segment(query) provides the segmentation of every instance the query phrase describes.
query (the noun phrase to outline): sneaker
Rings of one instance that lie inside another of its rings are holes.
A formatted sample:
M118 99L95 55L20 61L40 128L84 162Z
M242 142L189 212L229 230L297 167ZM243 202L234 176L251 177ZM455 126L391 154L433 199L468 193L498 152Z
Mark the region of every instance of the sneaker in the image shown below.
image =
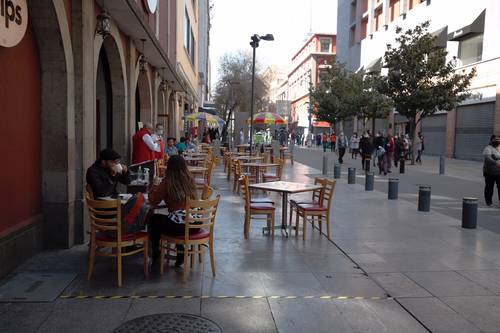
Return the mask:
M494 205L491 203L486 203L487 208L488 207L492 207Z

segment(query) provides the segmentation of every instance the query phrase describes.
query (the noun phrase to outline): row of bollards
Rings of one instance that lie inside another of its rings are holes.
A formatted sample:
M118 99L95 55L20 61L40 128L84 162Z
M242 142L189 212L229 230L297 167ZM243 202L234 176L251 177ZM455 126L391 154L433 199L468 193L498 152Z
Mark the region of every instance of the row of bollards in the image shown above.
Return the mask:
M462 228L471 229L475 229L477 226L478 204L478 199L468 197L463 198L462 213ZM418 195L418 204L417 209L421 212L429 212L431 205L431 186L424 185L420 185ZM388 200L398 200L398 194L399 178L389 178L388 183ZM374 172L365 171L365 191L373 191L374 189L375 176ZM356 184L356 168L350 167L348 169L348 184ZM341 175L341 164L334 164L334 179L340 179ZM440 174L444 174L444 158L440 157ZM404 174L404 163L401 170Z

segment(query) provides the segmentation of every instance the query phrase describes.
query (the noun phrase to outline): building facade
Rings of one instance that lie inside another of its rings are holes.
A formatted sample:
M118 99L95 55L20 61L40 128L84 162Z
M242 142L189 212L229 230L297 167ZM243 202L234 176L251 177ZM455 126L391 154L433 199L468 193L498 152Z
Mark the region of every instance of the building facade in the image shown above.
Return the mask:
M411 28L425 21L430 21L430 30L437 38L437 46L446 48L448 52L448 60L457 59L457 71L470 70L473 66L477 71L477 75L474 79L470 88L472 96L451 112L440 112L422 121L421 130L426 138L426 153L465 159L480 159L482 149L492 133L500 133L500 46L497 42L496 35L499 29L500 2L493 0L460 1L444 0L338 0L338 23L337 32L338 40L337 57L339 62L344 63L350 71L379 72L384 74L383 59L387 44L394 44L396 35L394 27ZM408 129L407 120L396 111L388 119L377 121L377 129L390 131L394 133L406 133ZM364 130L355 122L346 125L353 131Z
M309 133L310 121L313 128L317 128L322 129L331 127L329 123L316 121L314 115L309 120L310 112L310 96L309 91L311 86L316 87L321 81L321 77L335 61L336 57L336 35L330 34L312 34L292 58L287 80L287 93L291 106L291 128L307 136ZM281 95L284 93L282 85L278 90Z
M5 118L2 127L1 151L11 161L0 166L1 201L4 214L0 222L0 276L5 275L23 260L43 248L67 248L85 241L88 226L83 200L86 170L95 160L100 149L111 148L121 153L124 162L129 162L131 154L131 137L141 122L164 123L170 135L181 133L184 106L196 92L180 74L177 63L187 60L179 57L179 29L183 29L184 15L179 15L180 6L184 12L184 2L144 0L105 1L101 0L13 0L9 3L19 11L19 17L0 30L0 96L3 100L2 112ZM197 87L197 74L192 73L193 87ZM190 6L198 2L186 1Z

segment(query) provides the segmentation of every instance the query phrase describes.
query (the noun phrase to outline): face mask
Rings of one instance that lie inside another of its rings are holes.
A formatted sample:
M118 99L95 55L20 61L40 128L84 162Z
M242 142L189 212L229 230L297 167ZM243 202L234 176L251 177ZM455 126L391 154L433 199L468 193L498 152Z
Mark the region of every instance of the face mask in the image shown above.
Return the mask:
M119 163L115 164L112 168L112 170L116 172L117 174L121 174L123 172L123 168L121 164Z

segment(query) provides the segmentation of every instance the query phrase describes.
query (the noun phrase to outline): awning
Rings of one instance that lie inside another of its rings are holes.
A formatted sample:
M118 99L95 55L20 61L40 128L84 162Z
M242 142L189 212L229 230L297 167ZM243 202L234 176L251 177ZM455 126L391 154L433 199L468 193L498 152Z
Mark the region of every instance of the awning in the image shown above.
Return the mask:
M485 16L485 14L486 10L483 10L481 14L469 25L457 30L453 32L448 35L448 40L451 41L459 41L469 36L470 35L480 34L484 32Z
M381 71L382 67L382 57L379 57L373 61L367 66L366 73L377 73Z
M328 127L329 129L330 125L328 122L324 121L313 121L312 125L314 126L312 127Z
M215 107L211 107L203 106L204 107L199 107L198 110L200 112L205 112L213 115L217 115L217 109Z
M448 28L447 26L445 27L440 29L436 31L431 34L434 37L436 37L435 46L435 47L440 48L445 48L447 47L448 35Z

